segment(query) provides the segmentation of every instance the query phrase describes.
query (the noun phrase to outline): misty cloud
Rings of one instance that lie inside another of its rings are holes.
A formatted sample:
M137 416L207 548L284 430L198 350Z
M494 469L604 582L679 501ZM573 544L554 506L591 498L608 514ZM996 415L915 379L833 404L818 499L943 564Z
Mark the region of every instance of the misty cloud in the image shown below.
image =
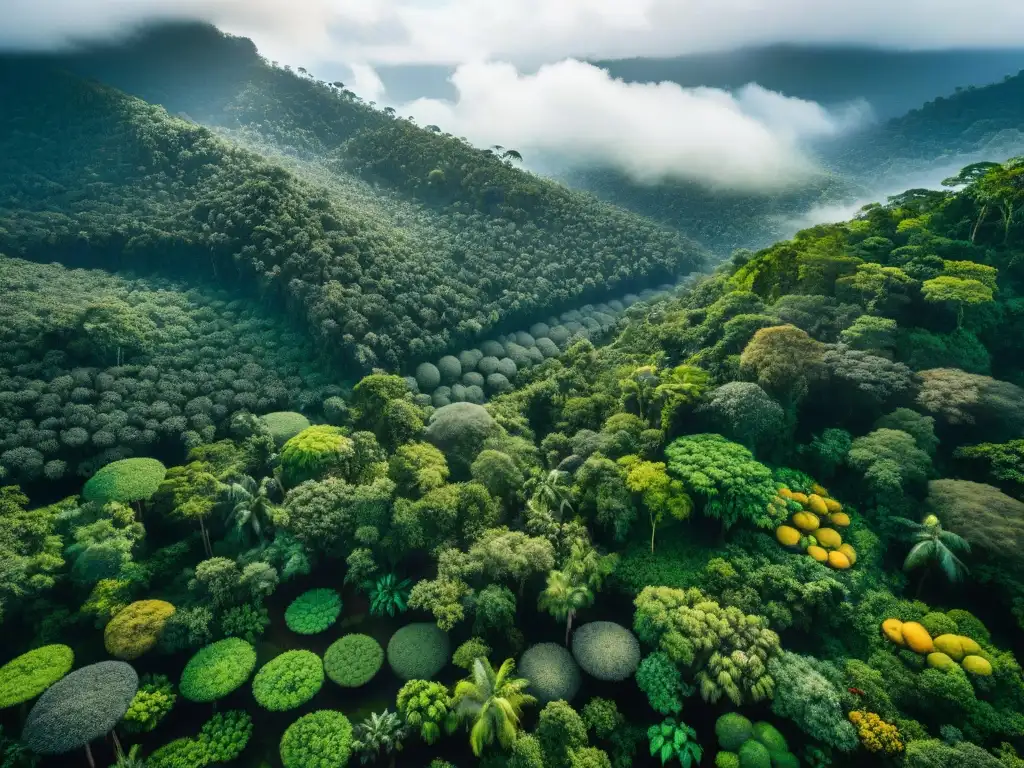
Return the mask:
M574 59L542 67L536 74L523 75L508 63L482 63L461 65L451 79L459 94L456 102L422 99L399 107L399 112L413 117L421 124L435 124L480 146L496 144L516 148L528 156L532 152L559 156L571 164L604 164L621 170L641 182L655 182L669 178L693 180L714 186L742 189L782 187L804 179L818 170L799 147L808 140L832 137L864 121L867 112L855 105L837 115L814 103L787 97L752 84L734 93L710 88L685 89L673 83L629 83L612 79L607 71Z
M268 57L313 66L330 62L407 63L457 63L498 59L529 67L569 57L602 58L675 55L781 42L848 43L903 48L1019 46L1024 25L1024 4L1016 0L907 0L897 7L889 0L775 0L769 3L746 0L488 0L5 0L0 46L49 47L85 37L109 37L146 20L190 18L213 22L229 31L252 36Z

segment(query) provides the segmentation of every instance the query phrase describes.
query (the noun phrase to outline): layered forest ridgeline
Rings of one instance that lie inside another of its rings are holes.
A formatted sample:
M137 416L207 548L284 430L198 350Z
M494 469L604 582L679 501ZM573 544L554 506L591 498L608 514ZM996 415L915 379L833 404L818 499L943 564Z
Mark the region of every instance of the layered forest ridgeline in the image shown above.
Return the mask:
M0 474L5 484L16 483L54 495L61 490L74 492L82 480L107 463L139 454L176 462L191 448L231 434L236 414L308 410L320 412L325 400L344 394L323 350L318 350L303 332L250 301L217 287L190 286L164 279L115 276L100 270L70 270L55 264L43 265L0 256Z
M148 270L172 268L244 288L301 316L316 338L341 361L365 371L377 364L396 369L499 327L517 329L557 311L655 284L700 266L702 250L673 231L512 167L512 161L435 130L423 129L359 102L349 91L263 63L250 42L226 37L209 27L171 27L161 45L148 38L143 48L123 47L84 59L4 59L1 87L6 108L0 123L4 209L0 209L0 247L10 255L94 266ZM341 199L296 178L281 166L195 124L196 119L238 134L250 149L267 140L282 150L331 162L338 179L379 185L382 194ZM97 76L187 115L187 120L102 85L80 79L62 68Z
M684 295L632 315L611 345L577 340L565 353L530 368L516 388L487 403L421 407L401 377L376 372L359 381L347 401L328 396L315 426L299 414L239 418L227 436L192 422L188 454L170 468L146 458L105 465L73 496L43 507L11 486L0 489L0 647L0 747L14 768L65 766L90 742L106 766L115 760L107 734L114 727L150 768L204 768L222 762L290 768L386 763L402 743L401 764L501 768L628 768L712 760L720 768L772 767L1014 768L1024 728L1024 678L1017 660L1024 626L1024 258L1024 162L966 169L953 190L910 192L841 224L817 227L755 254L741 254ZM152 284L13 261L12 295L88 363L144 354L207 365L214 355L195 349L198 332L218 328L216 352L258 341L239 326L251 305L162 296ZM0 400L80 439L79 405L94 405L98 424L150 405L152 371L71 369L57 386L36 385L39 333L28 323L24 352L12 338L16 380ZM225 374L196 380L180 371L167 402L181 403L191 382L213 386L183 405L188 419L205 417L251 388L235 384L294 363L224 356ZM55 292L114 295L103 308L73 305L65 320L52 306ZM158 328L151 351L136 348L148 321ZM46 352L42 364L64 371L73 361ZM299 401L326 395L298 382Z
M841 206L879 194L879 190L906 188L905 178L924 175L931 169L952 171L975 160L1002 161L1024 150L1024 72L984 87L967 87L947 97L939 97L906 114L818 146L823 174L791 189L762 194L711 190L701 183L680 181L649 185L635 183L623 174L611 170L591 169L572 172L565 177L574 187L587 190L608 201L676 227L722 256L737 248L760 248L792 233L795 220L816 207Z

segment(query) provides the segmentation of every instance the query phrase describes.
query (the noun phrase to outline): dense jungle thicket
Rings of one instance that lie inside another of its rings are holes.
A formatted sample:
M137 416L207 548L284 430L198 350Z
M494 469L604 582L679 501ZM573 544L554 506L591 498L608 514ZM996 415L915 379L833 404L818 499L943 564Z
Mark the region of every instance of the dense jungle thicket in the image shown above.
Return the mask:
M139 768L406 766L512 768L619 768L660 765L772 768L843 766L1020 768L1024 729L1024 505L1024 159L969 165L938 190L915 189L756 252L741 250L700 280L652 288L694 266L700 253L671 231L515 169L456 140L353 104L342 90L260 64L305 125L331 126L346 109L368 121L344 140L254 123L269 91L253 86L249 117L213 131L78 75L19 60L0 63L0 253L0 701L0 765L9 768L91 765ZM194 103L224 104L217 77ZM457 173L436 190L429 178L440 161ZM248 41L223 39L249 61ZM485 192L498 179L501 203Z

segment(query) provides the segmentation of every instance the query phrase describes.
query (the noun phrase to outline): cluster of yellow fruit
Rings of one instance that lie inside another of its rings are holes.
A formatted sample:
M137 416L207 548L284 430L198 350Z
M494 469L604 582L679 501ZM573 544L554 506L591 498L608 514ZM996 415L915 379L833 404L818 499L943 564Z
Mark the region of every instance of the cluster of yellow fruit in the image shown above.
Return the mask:
M851 545L844 543L836 528L844 528L850 525L850 518L837 500L828 497L828 491L819 485L814 485L811 494L796 493L785 487L778 489L779 496L800 505L803 509L795 513L791 519L792 525L782 524L776 530L776 539L784 546L802 550L809 556L836 569L846 570L856 563L857 553ZM833 526L823 528L823 523Z
M990 676L993 670L990 662L981 655L982 650L979 644L969 637L950 634L942 634L933 639L925 627L918 622L903 622L895 618L889 618L882 622L882 631L886 638L898 646L907 648L919 654L927 654L927 662L931 667L944 670L958 663L969 673L981 676Z
M894 725L885 721L876 713L865 711L850 711L847 717L857 729L859 738L866 749L872 752L883 752L887 754L894 755L903 751L904 747L898 728Z

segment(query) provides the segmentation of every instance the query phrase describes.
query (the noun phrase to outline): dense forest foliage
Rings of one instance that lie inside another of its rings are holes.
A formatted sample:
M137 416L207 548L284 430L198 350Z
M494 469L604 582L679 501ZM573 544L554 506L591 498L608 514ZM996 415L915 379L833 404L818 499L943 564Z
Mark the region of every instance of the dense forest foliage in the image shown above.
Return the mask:
M701 265L702 250L668 229L512 167L511 160L362 105L348 92L252 59L230 102L190 102L191 115L204 117L204 103L232 127L332 161L343 173L384 185L405 200L365 207L350 204L324 187L313 189L278 164L215 136L209 130L115 91L52 68L55 64L8 58L0 64L0 92L6 107L0 119L1 177L0 246L9 255L89 266L115 266L142 271L180 268L189 274L244 289L301 315L317 341L340 360L366 372L377 364L395 368L478 338L488 330L513 330L551 312L658 284ZM185 85L200 72L183 71Z
M57 442L53 460L83 469L89 480L61 501L31 499L12 483L0 495L4 666L0 670L4 757L12 767L65 764L75 750L120 766L187 768L232 762L300 767L362 763L572 768L711 762L723 768L809 765L1016 766L1024 732L1024 677L1014 655L1024 636L1024 573L1017 554L1024 525L1024 299L1024 161L969 166L941 191L911 190L842 224L817 227L756 253L739 252L712 275L660 303L636 304L617 319L610 344L595 344L579 320L556 353L521 369L513 387L481 403L427 404L415 396L420 380L477 373L477 355L446 358L411 381L378 370L349 388L324 386L312 354L247 303L181 285L4 260L6 319L4 403L29 445ZM159 458L141 442L132 457L105 463L94 436L120 425L175 440ZM147 427L157 393L166 399L164 420ZM550 324L538 322L531 339L552 341ZM74 446L63 438L77 428L91 439ZM78 428L82 406L96 415ZM273 399L277 380L291 399ZM276 412L294 401L305 413Z
M421 766L432 768L624 768L628 766L1020 768L1024 741L1024 508L1024 159L968 165L938 190L915 189L864 208L849 222L815 227L756 252L741 250L703 278L659 285L696 265L700 252L666 229L515 169L512 160L363 106L343 89L261 63L248 42L214 34L207 49L192 35L195 67L166 68L159 45L136 71L111 52L116 71L193 108L186 118L80 76L100 61L3 60L0 75L0 481L0 765L6 768L94 765L122 768ZM238 56L191 92L209 50Z

